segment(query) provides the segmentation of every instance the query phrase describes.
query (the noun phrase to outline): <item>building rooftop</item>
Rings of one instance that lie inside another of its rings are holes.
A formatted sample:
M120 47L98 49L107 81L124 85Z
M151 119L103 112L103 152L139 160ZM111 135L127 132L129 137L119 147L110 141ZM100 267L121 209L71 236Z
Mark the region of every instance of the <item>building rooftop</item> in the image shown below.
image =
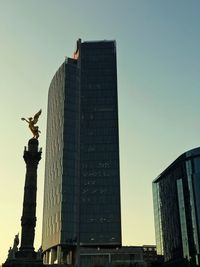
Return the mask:
M168 174L166 173L170 172L173 167L178 164L192 157L199 156L200 156L200 147L198 147L187 151L182 154L174 161L160 174L153 180L153 183L157 183L161 178L162 176Z

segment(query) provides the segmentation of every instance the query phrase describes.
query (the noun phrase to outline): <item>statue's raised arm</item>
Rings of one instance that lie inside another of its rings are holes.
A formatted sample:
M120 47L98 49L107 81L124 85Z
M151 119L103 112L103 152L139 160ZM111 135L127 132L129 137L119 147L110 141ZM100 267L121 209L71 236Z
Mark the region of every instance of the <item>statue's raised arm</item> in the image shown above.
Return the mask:
M22 118L20 119L26 121L29 125L29 127L31 131L33 134L33 138L34 138L38 139L39 137L39 133L42 133L39 131L39 127L34 125L38 122L39 117L41 114L42 110L40 108L39 112L36 113L33 118L31 117L27 119L26 118Z

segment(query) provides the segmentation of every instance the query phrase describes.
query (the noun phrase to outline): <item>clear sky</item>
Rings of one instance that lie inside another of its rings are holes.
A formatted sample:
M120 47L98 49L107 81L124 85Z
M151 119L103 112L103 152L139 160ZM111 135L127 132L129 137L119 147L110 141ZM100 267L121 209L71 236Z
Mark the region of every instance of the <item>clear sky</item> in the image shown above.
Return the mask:
M39 165L38 180L37 224L35 246L37 250L40 245L41 237L45 150L47 95L49 85L54 74L67 56L71 56L75 49L77 39L88 40L117 40L119 113L120 127L121 196L123 240L123 245L132 245L155 244L152 196L152 180L182 153L200 145L200 139L200 73L200 1L194 0L80 0L0 0L0 119L1 123L0 154L0 263L5 261L9 247L13 244L14 235L21 231L20 220L22 212L23 191L25 172L25 164L22 157L24 147L31 136L26 124L19 118L33 116L41 107L43 112L39 122L41 132L40 145L43 149L43 157Z

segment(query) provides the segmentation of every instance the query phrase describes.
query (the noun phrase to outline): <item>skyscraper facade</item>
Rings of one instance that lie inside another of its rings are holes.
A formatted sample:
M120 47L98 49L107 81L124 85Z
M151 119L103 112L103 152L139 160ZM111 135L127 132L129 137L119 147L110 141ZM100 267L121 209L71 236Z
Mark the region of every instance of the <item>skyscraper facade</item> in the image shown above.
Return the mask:
M79 39L77 43L77 48L72 58L67 58L58 70L53 78L49 88L47 122L46 151L44 198L42 246L46 263L63 262L70 261L72 256L70 248L76 248L80 246L93 247L115 247L121 245L121 220L120 197L119 150L118 119L117 86L116 41L105 41L83 42Z
M153 181L153 189L154 211L156 237L157 253L164 255L164 258L166 266L174 267L191 266L199 266L200 262L200 192L200 147L189 151L183 154L178 158L163 172Z

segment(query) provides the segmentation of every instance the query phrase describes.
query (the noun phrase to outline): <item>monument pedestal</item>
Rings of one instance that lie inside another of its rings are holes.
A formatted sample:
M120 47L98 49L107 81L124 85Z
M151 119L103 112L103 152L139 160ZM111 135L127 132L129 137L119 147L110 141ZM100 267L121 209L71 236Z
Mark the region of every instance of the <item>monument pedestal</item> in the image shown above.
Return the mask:
M8 258L5 263L4 263L2 267L39 267L44 267L43 263L42 258L41 252L29 251L16 251L13 256L13 258Z
M1 266L6 267L44 267L42 260L39 260L35 259L35 260L27 258L18 258L20 259L15 258L17 259L8 260Z

